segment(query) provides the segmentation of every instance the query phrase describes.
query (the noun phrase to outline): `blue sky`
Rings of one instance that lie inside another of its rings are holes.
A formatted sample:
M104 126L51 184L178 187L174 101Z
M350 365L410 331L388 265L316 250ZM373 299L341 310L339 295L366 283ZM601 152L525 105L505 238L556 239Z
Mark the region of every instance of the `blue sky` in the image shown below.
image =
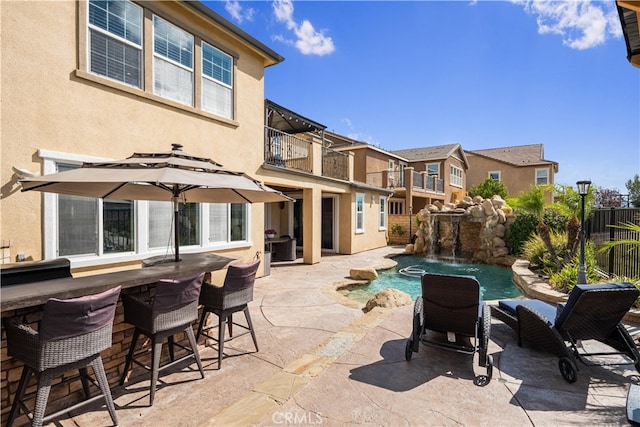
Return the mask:
M544 144L545 158L561 164L555 183L574 186L577 180L590 178L596 186L628 193L624 183L640 172L640 70L627 63L625 45L614 1L365 1L226 1L204 1L209 7L286 58L284 62L265 70L265 97L326 126L328 130L390 150L458 143L468 150L530 144Z

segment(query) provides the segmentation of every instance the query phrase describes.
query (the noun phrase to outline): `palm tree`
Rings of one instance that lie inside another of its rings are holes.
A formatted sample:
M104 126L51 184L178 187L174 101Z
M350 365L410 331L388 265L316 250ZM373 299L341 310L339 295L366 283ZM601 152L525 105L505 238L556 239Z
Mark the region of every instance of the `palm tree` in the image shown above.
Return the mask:
M544 214L546 205L544 198L545 192L551 189L547 186L532 185L531 189L527 192L520 193L518 197L509 199L508 204L514 207L534 215L538 218L537 232L544 243L553 261L557 266L558 270L562 269L562 264L559 259L552 243L549 227L544 221Z
M580 239L581 223L579 219L581 212L581 197L578 192L574 190L572 186L560 185L555 187L555 191L554 202L551 206L561 214L569 218L567 225L567 251L568 255L564 262L568 262L574 257L577 250ZM589 192L585 198L585 218L589 217L591 213L591 209L595 195L594 187L590 187Z

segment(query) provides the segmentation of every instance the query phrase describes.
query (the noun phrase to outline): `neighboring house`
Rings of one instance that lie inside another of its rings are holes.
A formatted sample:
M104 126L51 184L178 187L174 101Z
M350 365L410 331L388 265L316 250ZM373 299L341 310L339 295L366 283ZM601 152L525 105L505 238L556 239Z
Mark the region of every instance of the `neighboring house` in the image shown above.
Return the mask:
M627 52L627 60L634 66L640 68L640 20L638 19L640 14L640 2L636 1L629 1L617 0L616 2L625 41Z
M408 176L411 181L405 185L408 193L407 200L411 200L411 212L416 213L428 205L437 201L444 203L460 201L465 194L467 172L470 167L465 153L460 144L452 144L390 151L395 155L406 159L411 172Z
M558 171L558 163L544 158L544 146L540 144L527 145L476 150L465 150L469 164L466 187L467 190L489 178L504 183L510 195L515 196L522 192L529 191L533 185L539 185L554 184L554 176ZM546 194L548 203L552 201L552 192Z
M278 235L288 235L297 239L297 246L302 246L304 262L311 263L318 262L322 251L349 254L386 245L387 217L388 198L393 192L380 186L355 179L354 154L350 152L341 152L333 149L331 140L327 137L326 126L309 119L270 100L265 100L265 118L264 161L260 175L269 186L276 188L295 199L295 203L273 204L266 209L266 226L277 231Z
M380 225L386 218L386 204L379 204L386 192L350 183L348 174L338 179L324 176L322 160L332 158L321 150L321 139L307 146L313 155L310 170L303 173L283 173L282 165L270 166L262 149L265 145L264 68L283 62L281 56L199 2L183 1L144 2L124 1L60 1L56 2L2 2L1 76L2 96L1 124L2 206L1 229L5 261L71 258L74 271L94 271L138 265L141 259L166 253L170 244L170 203L139 201L106 201L35 192L21 193L16 171L46 174L79 166L84 161L125 158L135 152L169 151L173 142L183 144L185 152L212 159L232 170L238 170L268 184L272 184L301 200L301 214L280 230L281 235L304 222L304 262L318 262L326 217L320 215L326 197L339 201L333 207L333 250L350 253L386 245ZM181 243L181 253L220 251L238 258L251 258L264 250L264 232L281 210L279 204L209 204L185 203L181 213L185 238Z

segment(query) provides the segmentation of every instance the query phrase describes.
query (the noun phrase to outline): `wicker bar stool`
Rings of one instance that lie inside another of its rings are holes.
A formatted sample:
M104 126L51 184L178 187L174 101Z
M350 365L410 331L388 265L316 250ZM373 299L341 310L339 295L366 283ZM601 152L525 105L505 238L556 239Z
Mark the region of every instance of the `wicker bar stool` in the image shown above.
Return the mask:
M197 332L196 339L203 335L218 343L218 365L220 369L222 360L225 341L250 333L257 351L259 351L257 342L248 307L248 303L253 300L253 289L256 273L261 260L250 262L251 263L231 265L228 268L224 283L222 287L206 283L202 287L200 298L200 304L204 306ZM233 322L232 314L243 310L247 322L247 326ZM218 324L204 328L209 313L215 313L218 317ZM232 325L242 327L246 331L233 337ZM208 330L218 328L217 337L208 334ZM225 340L225 324L228 328L230 337Z
M25 364L18 387L7 422L8 427L12 426L21 408L31 420L31 426L39 426L65 413L103 397L114 425L118 424L115 409L101 357L100 352L112 346L112 329L120 286L98 294L65 300L51 299L45 304L42 318L38 331L13 319L3 318L7 339L8 354ZM53 379L73 370L79 370L80 375L65 379L63 383L81 378L86 400L45 417L44 415ZM26 398L25 393L30 375L34 373L38 381L34 409L31 413L25 403ZM97 382L88 375L87 366L92 366L101 394L91 397L89 385Z
M202 378L204 378L204 373L191 324L198 316L198 299L204 276L204 272L196 275L175 279L164 279L156 283L155 293L151 301L144 301L138 296L123 294L124 316L126 322L136 326L122 376L120 382L120 386L124 384L127 375L132 362L151 372L150 397L150 407L153 404L159 372L176 364L190 357L194 357L199 369ZM151 355L152 363L150 367L135 358L148 351L135 352L137 340L141 334L151 339ZM163 341L168 338L170 362L161 367L160 363ZM190 349L174 342L173 335L185 331L190 344ZM189 351L187 355L177 360L174 357L174 345Z

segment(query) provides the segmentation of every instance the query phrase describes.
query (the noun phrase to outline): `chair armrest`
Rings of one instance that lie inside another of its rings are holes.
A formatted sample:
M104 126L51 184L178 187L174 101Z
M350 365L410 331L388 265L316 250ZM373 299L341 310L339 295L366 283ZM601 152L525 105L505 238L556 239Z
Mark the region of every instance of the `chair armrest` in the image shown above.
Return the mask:
M537 349L553 354L558 357L571 357L571 354L567 348L561 335L549 320L534 309L521 305L516 308L518 320L518 329L519 341L526 343Z
M135 295L129 294L122 294L121 296L123 305L125 322L138 326L142 324L148 324L151 316L151 304L142 300Z
M20 360L32 367L35 367L39 364L37 358L39 342L39 336L38 332L29 326L9 318L3 318L3 324L6 332L7 342L7 354Z

